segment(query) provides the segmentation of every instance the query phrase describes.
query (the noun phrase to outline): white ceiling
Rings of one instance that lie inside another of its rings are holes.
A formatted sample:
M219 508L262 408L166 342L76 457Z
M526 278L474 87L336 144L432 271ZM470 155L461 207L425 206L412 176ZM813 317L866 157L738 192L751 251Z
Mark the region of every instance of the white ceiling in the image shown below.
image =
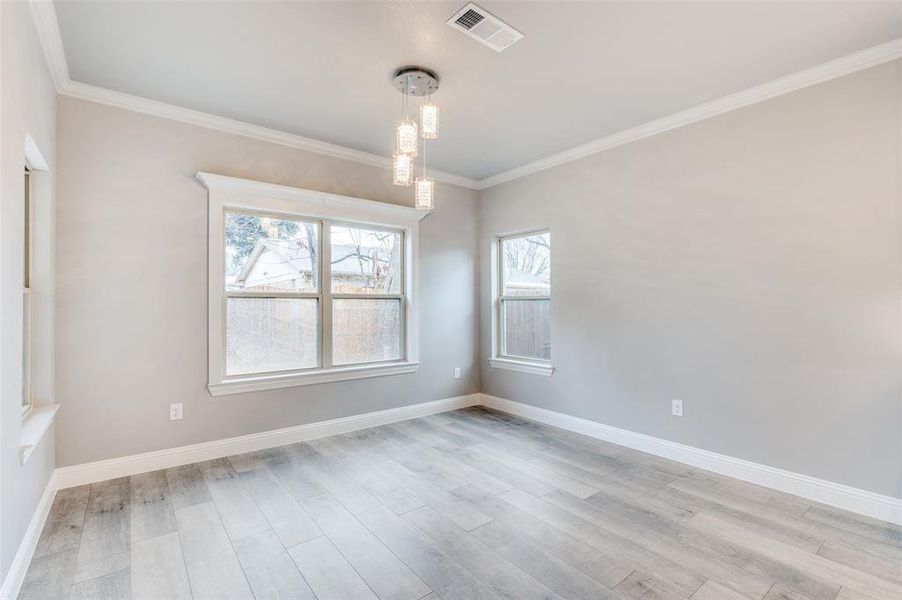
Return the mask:
M465 0L450 3L310 2L91 2L56 0L56 10L70 75L75 80L386 156L392 153L392 127L399 113L400 95L389 85L391 74L398 65L419 64L438 71L442 87L433 99L443 109L441 138L428 146L430 165L447 172L480 179L724 95L902 36L901 2L598 2L478 2L482 6L524 33L526 38L499 54L447 26L444 21L465 4Z

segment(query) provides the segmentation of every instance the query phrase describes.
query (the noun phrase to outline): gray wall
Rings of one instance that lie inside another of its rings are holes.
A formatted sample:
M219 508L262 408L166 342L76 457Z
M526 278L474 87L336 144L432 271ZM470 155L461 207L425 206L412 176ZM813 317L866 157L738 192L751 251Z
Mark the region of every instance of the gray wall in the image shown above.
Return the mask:
M900 62L895 62L484 190L478 205L472 191L441 185L437 210L422 222L422 368L418 374L215 398L206 393L206 201L193 173L202 170L391 202L409 203L409 191L391 187L383 170L69 98L61 98L58 115L57 396L62 405L57 432L57 463L62 466L277 428L473 392L477 390L730 455L899 497L902 429L902 318L900 314ZM552 227L554 248L553 357L557 371L551 379L483 367L490 351L489 245L490 236L534 227ZM173 423L166 419L169 402L185 403L185 420ZM685 418L670 417L671 397L685 401ZM464 380L451 379L453 366L464 367ZM480 302L475 301L479 264Z
M54 442L52 428L44 437L24 466L20 466L18 450L22 425L21 397L22 383L22 308L25 139L30 135L50 167L50 173L40 173L42 192L46 189L48 206L42 207L41 216L45 217L52 201L56 104L56 92L46 66L29 5L21 2L0 2L0 144L0 292L0 541L0 582L4 579L54 467ZM45 368L52 331L48 326L52 317L43 310L34 310L33 340L42 360L35 363L37 405L52 403L52 383ZM43 307L52 291L45 286L34 291L33 308ZM34 259L47 266L51 259L45 246L37 249ZM48 223L41 219L42 234L47 232Z
M902 498L902 368L900 305L900 120L902 63L897 61L484 190L480 198L481 307L489 307L490 236L535 227L551 227L553 251L552 353L557 372L549 378L483 367L482 392L725 454ZM482 310L481 360L490 356L490 310ZM670 416L671 398L684 400L685 417Z
M57 429L57 464L64 466L295 425L477 392L476 192L439 183L436 210L420 223L421 367L418 373L212 398L207 391L206 190L193 177L198 170L394 203L412 205L412 189L391 186L389 171L61 96L58 115L57 308L57 397L62 406ZM168 404L184 402L184 421L168 421ZM453 379L453 367L462 366L463 378Z

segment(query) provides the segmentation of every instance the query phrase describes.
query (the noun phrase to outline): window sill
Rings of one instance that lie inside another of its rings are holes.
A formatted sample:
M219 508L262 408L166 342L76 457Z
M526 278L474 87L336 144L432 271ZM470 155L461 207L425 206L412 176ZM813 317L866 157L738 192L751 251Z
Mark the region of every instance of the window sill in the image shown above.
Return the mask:
M60 406L58 403L53 405L36 407L31 409L24 417L20 437L18 449L20 466L25 465L29 458L32 452L38 445L50 427Z
M336 367L303 373L295 373L284 375L258 376L239 378L208 384L208 390L212 396L216 396L266 390L351 380L416 372L419 367L419 362L397 362L372 365Z
M551 376L554 372L554 368L550 363L534 362L517 360L506 358L490 358L489 360L491 367L501 369L526 373L544 376Z

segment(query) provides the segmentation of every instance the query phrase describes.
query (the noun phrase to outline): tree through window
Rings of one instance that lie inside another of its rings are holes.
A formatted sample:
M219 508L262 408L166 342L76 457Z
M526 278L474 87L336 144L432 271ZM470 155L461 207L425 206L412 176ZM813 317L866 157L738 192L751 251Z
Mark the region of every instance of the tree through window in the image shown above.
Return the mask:
M225 215L224 242L225 350L225 375L232 376L300 370L325 367L400 360L402 356L403 288L403 236L402 231L320 221L309 221L248 212L227 211Z
M551 361L550 315L551 297L551 245L550 232L544 231L522 235L506 237L499 239L499 276L498 319L500 330L498 355L504 357L533 360Z

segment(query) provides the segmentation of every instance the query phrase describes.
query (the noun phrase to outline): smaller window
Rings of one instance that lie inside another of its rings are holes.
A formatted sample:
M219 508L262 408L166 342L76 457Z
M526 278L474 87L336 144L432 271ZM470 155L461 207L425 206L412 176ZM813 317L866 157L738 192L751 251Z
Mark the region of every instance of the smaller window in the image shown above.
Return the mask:
M32 342L31 338L32 326L32 302L31 285L33 230L32 224L33 214L33 205L32 176L31 171L26 165L24 175L24 191L23 254L24 259L23 270L23 294L22 327L22 414L28 413L33 406L31 389L32 371Z
M498 340L497 357L517 360L548 363L551 359L551 327L550 318L551 296L551 238L549 230L500 238L498 242L498 291L497 306Z

